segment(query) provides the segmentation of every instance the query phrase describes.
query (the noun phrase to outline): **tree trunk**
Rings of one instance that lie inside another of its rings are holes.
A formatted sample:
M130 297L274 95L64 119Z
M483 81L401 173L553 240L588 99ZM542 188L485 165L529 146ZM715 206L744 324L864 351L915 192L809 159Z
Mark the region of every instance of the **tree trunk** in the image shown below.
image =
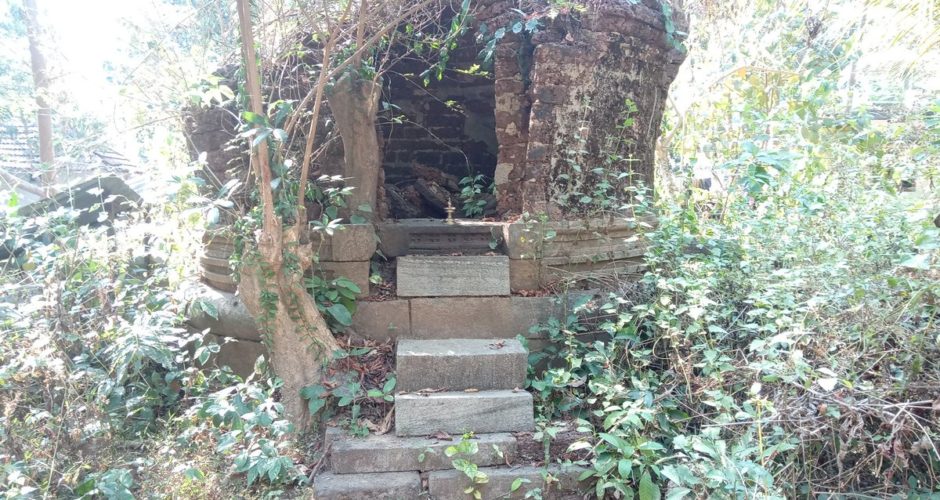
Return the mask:
M355 187L347 200L351 215L362 205L367 205L371 210L375 210L381 164L380 149L375 125L381 86L373 81L360 79L347 73L338 80L329 93L329 105L338 130L343 141L344 152L345 174L351 180L350 184Z
M281 263L270 264L263 246L259 246L260 260L256 262L247 259L242 266L239 292L246 307L261 327L272 365L276 374L283 382L281 389L281 400L288 418L298 430L306 429L310 417L306 404L299 394L303 388L320 382L323 369L333 353L339 346L311 296L307 292L302 283L303 274L286 271ZM311 269L313 253L308 237L306 245L299 242L296 225L284 232L283 246L289 247L299 259L301 269ZM267 300L262 294L268 295L275 300Z
M41 49L41 42L43 35L38 16L38 8L35 0L25 0L24 4L27 20L27 31L31 60L31 67L34 84L35 98L38 106L37 117L39 138L40 158L44 171L41 177L46 196L53 194L53 186L56 180L56 171L54 167L54 153L52 119L52 109L49 100L49 80L46 61Z
M257 233L257 249L246 249L241 271L240 292L247 309L256 318L264 333L274 371L282 379L281 400L287 417L295 426L295 430L303 430L309 422L310 415L300 393L302 388L320 382L322 369L338 345L315 303L302 284L302 272L312 266L313 254L309 240L302 233L306 221L298 221L298 225L283 231L274 211L267 143L263 141L251 149L251 164L260 189L263 215L262 229ZM238 11L246 73L246 84L252 112L263 116L260 78L251 28L249 0L238 0ZM283 253L285 247L298 258L300 271L285 270Z

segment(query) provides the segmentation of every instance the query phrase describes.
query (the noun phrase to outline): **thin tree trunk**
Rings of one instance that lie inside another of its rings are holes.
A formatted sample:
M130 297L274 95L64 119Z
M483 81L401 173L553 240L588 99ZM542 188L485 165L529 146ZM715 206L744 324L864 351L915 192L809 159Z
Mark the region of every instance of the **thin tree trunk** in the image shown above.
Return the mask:
M49 100L49 79L45 57L41 49L43 34L38 17L38 8L35 0L25 0L24 4L27 20L27 31L31 61L31 67L34 86L35 98L38 106L37 115L37 121L39 137L40 159L44 170L41 177L46 196L53 194L53 186L56 180L56 171L54 167L54 153L52 119L52 109Z
M257 237L257 253L247 251L246 255L257 255L243 260L239 291L249 312L258 319L266 338L272 365L276 374L282 380L281 399L286 414L297 430L303 430L310 421L307 406L300 395L301 388L320 382L323 367L338 345L315 303L302 284L302 272L290 272L284 268L283 249L288 246L299 261L301 271L312 266L313 252L308 238L302 233L305 229L299 225L284 231L275 215L267 143L262 141L251 149L251 163L254 174L259 181L263 218L262 227ZM249 94L251 111L259 116L264 114L261 93L261 84L252 35L249 0L237 0L243 54L245 61L247 90Z

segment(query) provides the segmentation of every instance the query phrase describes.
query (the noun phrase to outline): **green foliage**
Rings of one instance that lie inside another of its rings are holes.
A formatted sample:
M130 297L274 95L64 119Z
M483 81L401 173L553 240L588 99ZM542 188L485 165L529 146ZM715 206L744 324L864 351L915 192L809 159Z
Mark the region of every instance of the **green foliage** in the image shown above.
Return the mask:
M328 281L317 276L305 278L305 285L309 293L315 298L317 306L334 331L342 331L352 324L352 316L356 310L356 298L361 292L359 286L346 278L341 277Z
M194 437L207 434L215 444L215 452L231 459L233 474L244 475L245 482L250 487L261 481L270 485L286 485L305 480L298 472L291 454L291 443L285 439L292 430L292 426L283 416L283 406L274 398L280 382L276 380L256 383L251 380L226 387L203 398L201 402L187 411L195 424L187 428L178 436L178 446L202 446L196 443Z
M478 465L472 461L473 456L479 452L479 448L472 433L462 435L460 442L455 445L449 446L445 449L445 455L449 458L453 458L452 463L453 467L462 473L469 479L471 484L463 492L477 500L482 499L482 493L479 489L480 486L489 482L489 478L486 473L480 471Z
M590 450L586 476L597 478L596 496L660 498L795 498L826 492L854 491L877 497L917 495L936 490L938 426L928 415L935 395L928 390L940 381L938 312L938 231L932 220L940 210L936 191L901 192L901 180L936 183L937 136L932 103L899 120L873 122L863 106L847 107L844 71L850 69L852 46L843 38L823 35L807 41L805 13L759 5L761 28L741 36L763 38L754 51L769 59L748 65L749 46L710 94L697 96L672 143L677 168L709 166L717 192L664 193L653 207L648 197L633 200L635 214L657 213L658 223L647 234L647 273L639 285L622 286L597 303L572 304L570 316L539 327L550 347L530 359L549 365L530 379L542 425L560 417L574 418L594 438L573 444L570 450Z
M397 381L394 373L376 374L364 379L360 374L377 363L390 349L389 345L374 347L352 347L334 352L329 376L320 384L311 385L302 389L301 396L308 401L308 408L312 414L322 414L326 416L340 414L347 430L354 435L363 436L370 434L370 428L361 417L366 413L378 414L384 417L387 413L386 409L390 403L394 402L394 392Z
M461 191L459 195L461 200L463 213L467 217L482 217L487 201L481 196L485 193L492 193L495 188L494 183L490 182L488 186L485 180L485 176L481 174L463 177L460 181Z
M635 123L635 116L638 110L636 104L630 100L625 100L617 131L606 138L606 151L600 164L594 164L589 160L595 157L588 150L588 123L593 112L590 102L582 103L583 110L571 143L563 149L550 189L552 202L562 208L568 216L590 216L607 213L620 213L631 205L642 202L648 191L633 176L634 159L618 154L633 140L627 135Z

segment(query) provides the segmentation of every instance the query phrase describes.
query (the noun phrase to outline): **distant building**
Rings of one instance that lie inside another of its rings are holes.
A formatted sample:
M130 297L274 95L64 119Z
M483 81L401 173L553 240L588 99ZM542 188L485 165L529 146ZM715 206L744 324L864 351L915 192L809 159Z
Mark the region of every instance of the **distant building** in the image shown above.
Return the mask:
M7 207L6 201L15 194L16 202L14 209L34 211L54 206L70 206L77 209L87 209L95 201L89 201L88 191L102 200L111 194L119 194L139 202L153 191L149 184L149 178L143 169L118 152L106 146L95 146L87 148L80 156L65 156L56 158L56 182L53 187L55 194L47 203L36 204L44 199L41 177L42 171L38 153L38 134L34 126L0 125L0 192L6 193L0 205Z

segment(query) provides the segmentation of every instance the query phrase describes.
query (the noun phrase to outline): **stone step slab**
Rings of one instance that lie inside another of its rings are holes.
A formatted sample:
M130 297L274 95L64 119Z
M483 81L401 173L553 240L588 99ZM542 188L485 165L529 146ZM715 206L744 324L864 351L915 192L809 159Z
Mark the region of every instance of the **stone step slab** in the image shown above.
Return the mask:
M337 474L330 472L325 472L315 476L313 488L313 497L317 500L355 500L370 499L393 500L413 500L419 498L422 493L421 479L418 472L395 472L352 474Z
M411 312L411 338L422 339L474 338L512 338L517 334L511 329L512 313L512 297L438 297L434 298L415 298L410 300Z
M461 435L455 435L451 440L423 437L397 437L393 435L373 435L363 438L349 436L340 429L332 428L328 430L327 440L330 444L330 459L333 472L339 474L382 472L420 471L444 470L453 468L452 459L446 456L445 451L447 447L457 445L461 439ZM473 439L477 443L478 451L473 457L473 462L481 466L499 465L514 462L517 452L517 441L510 433L476 434Z
M525 380L527 365L527 351L517 339L447 339L425 340L401 339L398 343L396 356L397 388L403 392L412 392L430 388L457 391L466 389L493 390L523 388Z
M399 257L397 261L397 294L401 297L484 296L510 296L509 277L509 259L505 256L425 256L411 255Z
M475 489L481 493L483 500L500 499L524 499L528 492L539 489L542 498L546 500L572 500L585 498L585 494L593 491L593 484L589 479L579 483L578 479L584 468L573 466L551 465L547 468L530 466L514 467L481 467L478 471L487 475L488 482L476 485ZM432 471L427 479L431 499L453 499L470 498L464 491L472 485L469 478L459 470ZM512 492L512 484L518 479L524 479L518 489ZM547 475L558 481L545 481Z
M532 395L526 391L502 390L473 392L403 393L397 395L395 400L396 424L396 436L426 436L441 431L451 434L462 434L466 432L485 433L532 431L534 427L533 400Z

